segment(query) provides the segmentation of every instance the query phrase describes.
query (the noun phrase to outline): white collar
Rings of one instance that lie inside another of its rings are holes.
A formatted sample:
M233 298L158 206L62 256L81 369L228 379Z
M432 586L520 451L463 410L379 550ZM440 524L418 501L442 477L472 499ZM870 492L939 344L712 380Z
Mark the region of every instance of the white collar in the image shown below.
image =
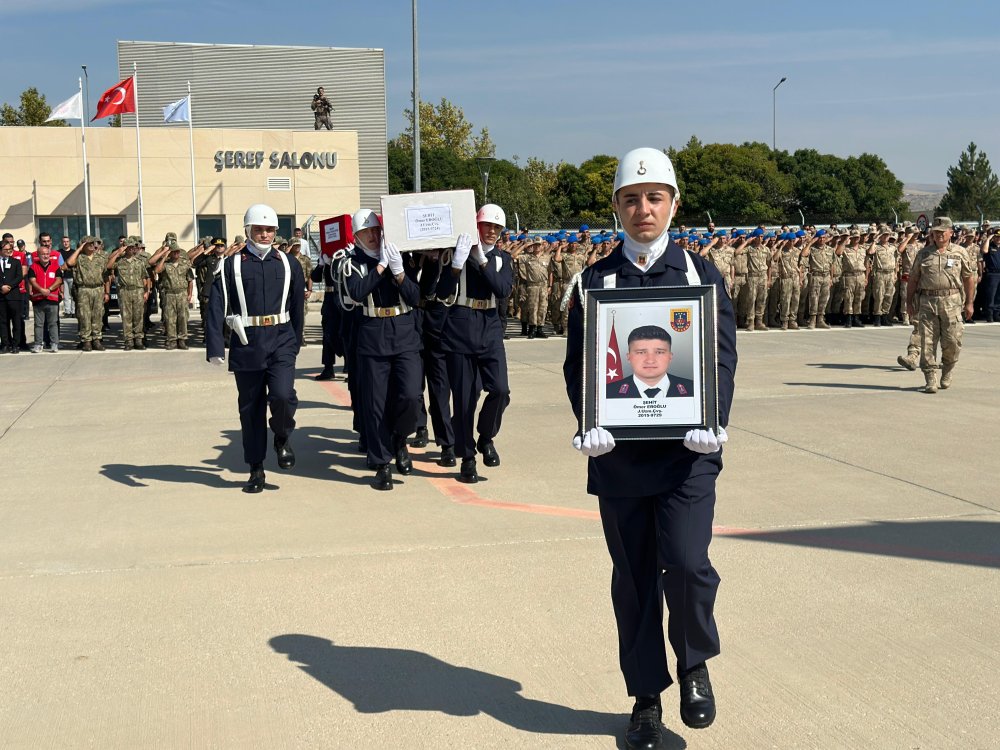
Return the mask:
M265 251L260 251L256 245L252 243L247 243L246 246L254 256L261 260L262 260L271 252L271 247L268 247Z
M671 385L669 374L665 374L661 380L654 386L647 385L633 374L631 377L638 391L645 398L650 398L645 395L646 390L650 388L659 388L659 392L651 398L664 398L669 390Z
M623 254L636 268L645 273L665 252L670 240L668 224L661 235L648 244L633 239L626 231L623 243ZM640 264L640 260L645 261Z

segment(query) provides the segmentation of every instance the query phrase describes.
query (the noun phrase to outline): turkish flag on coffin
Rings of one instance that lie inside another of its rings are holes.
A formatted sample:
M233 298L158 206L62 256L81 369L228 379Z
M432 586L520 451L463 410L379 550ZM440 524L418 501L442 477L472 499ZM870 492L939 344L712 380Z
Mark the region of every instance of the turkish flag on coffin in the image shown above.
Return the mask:
M96 113L92 121L102 118L119 114L136 112L136 107L134 91L134 77L129 77L105 92L99 99Z

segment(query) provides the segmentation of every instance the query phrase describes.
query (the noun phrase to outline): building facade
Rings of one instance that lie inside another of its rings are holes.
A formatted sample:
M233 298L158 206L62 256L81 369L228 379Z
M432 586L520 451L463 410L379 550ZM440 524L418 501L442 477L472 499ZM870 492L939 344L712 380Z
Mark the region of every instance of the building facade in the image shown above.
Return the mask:
M143 218L146 245L157 247L167 232L175 232L186 248L205 235L229 238L243 233L242 218L247 206L262 201L277 210L281 224L278 231L286 237L312 215L319 219L355 211L361 204L358 134L353 131L314 131L194 128L190 136L187 125L176 124L165 127L141 127ZM86 233L81 127L3 127L0 136L0 231L12 233L32 246L40 231L47 231L57 239L65 234L75 242ZM85 132L90 179L91 231L113 247L119 235L140 234L136 132L134 127L108 128L88 127ZM192 215L191 136L193 140L196 226Z

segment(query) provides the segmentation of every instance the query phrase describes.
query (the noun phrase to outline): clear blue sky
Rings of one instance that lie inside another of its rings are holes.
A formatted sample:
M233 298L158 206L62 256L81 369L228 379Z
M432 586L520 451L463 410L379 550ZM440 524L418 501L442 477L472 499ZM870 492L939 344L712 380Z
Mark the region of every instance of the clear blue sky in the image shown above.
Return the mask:
M502 157L516 155L577 163L597 153L619 154L637 145L682 146L693 133L705 142L772 141L772 88L783 75L789 79L777 92L777 139L779 148L809 147L843 156L869 151L880 154L904 182L944 184L946 170L970 141L975 141L1000 169L1000 82L997 68L1000 3L954 0L948 3L843 0L839 3L639 0L550 2L516 0L505 2L420 0L421 94L425 101L446 97L463 108L470 122L488 127ZM22 89L36 85L53 105L74 93L82 62L90 71L92 108L100 92L117 81L115 40L280 44L385 48L390 136L400 132L411 89L410 1L267 3L255 0L0 0L0 22L7 45L0 80L0 101L14 102Z

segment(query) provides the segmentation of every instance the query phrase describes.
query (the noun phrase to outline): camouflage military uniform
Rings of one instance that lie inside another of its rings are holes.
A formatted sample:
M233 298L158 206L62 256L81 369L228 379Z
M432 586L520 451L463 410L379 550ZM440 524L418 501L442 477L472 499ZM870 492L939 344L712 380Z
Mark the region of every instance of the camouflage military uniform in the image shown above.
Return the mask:
M843 271L844 299L844 313L848 316L860 316L864 299L866 281L865 248L859 244L856 246L846 245L841 256Z
M917 275L914 305L917 316L921 347L920 364L927 381L926 391L936 391L938 365L936 351L939 344L941 349L941 387L946 388L950 385L951 373L959 359L963 330L964 281L976 276L976 270L964 249L952 242L940 251L933 244L924 248L916 255L911 273Z
M745 292L747 287L748 259L747 253L744 252L734 256L733 265L733 278L731 296L738 323L743 322L746 315L746 296Z
M872 315L876 317L876 324L889 324L888 317L891 306L894 290L896 274L896 248L889 244L876 244L874 247L875 253L871 256L873 276L871 285L873 290Z
M762 244L758 248L752 245L746 246L746 253L748 266L747 287L747 306L748 330L754 330L755 326L764 330L768 329L763 319L767 302L768 286L768 273L770 261L770 249Z
M561 305L562 295L568 279L563 277L563 268L562 257L557 264L553 255L550 265L552 282L549 292L548 307L548 315L555 330L558 335L564 335L564 317ZM564 258L568 250L564 250L561 254Z
M182 254L175 262L166 261L159 276L164 296L163 316L166 345L166 349L186 348L188 313L188 298L187 293L189 281L190 264L186 256Z
M796 319L801 291L801 281L799 261L800 250L797 246L786 247L778 254L778 270L780 278L780 295L778 315L782 330L798 328Z
M735 257L733 248L728 245L715 245L709 251L708 257L719 271L724 280L726 288L733 298L732 271Z
M95 252L89 256L82 252L77 257L74 272L74 284L77 296L77 313L80 341L86 343L100 340L104 307L104 286L108 256L105 252Z
M125 350L131 349L134 344L141 344L143 336L143 318L145 302L146 281L149 277L149 255L143 251L132 256L122 255L115 261L114 270L117 282L119 301L123 326L123 340Z
M812 244L808 258L809 273L808 296L808 327L830 328L825 319L825 314L831 293L831 271L834 255L833 248L827 244Z
M307 283L310 278L313 266L310 258L300 247L300 252L292 256L300 265ZM308 299L304 299L303 322L308 311Z
M523 256L523 262L519 270L523 284L525 292L521 318L530 327L541 327L545 323L548 299L548 287L551 258L547 251L542 253Z
M844 294L843 260L841 255L834 254L831 267L831 279L829 312L834 316L840 316L843 312Z

